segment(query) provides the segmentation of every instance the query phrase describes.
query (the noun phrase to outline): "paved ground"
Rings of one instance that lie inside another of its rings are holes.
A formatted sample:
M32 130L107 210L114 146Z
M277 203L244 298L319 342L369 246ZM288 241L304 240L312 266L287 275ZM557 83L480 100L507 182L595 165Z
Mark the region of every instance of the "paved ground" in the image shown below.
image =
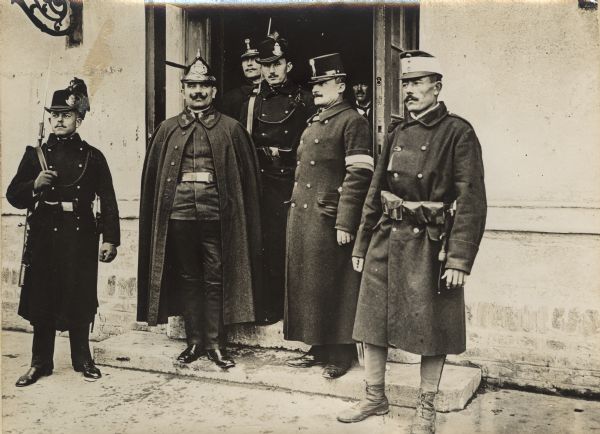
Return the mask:
M2 433L96 433L100 434L167 433L204 433L265 434L310 433L386 434L405 432L413 410L395 407L389 416L372 418L358 424L347 425L336 422L334 415L352 403L341 399L246 386L237 386L166 375L104 367L102 380L90 384L71 369L68 353L68 339L58 337L54 374L27 388L15 388L14 381L28 368L31 334L2 332ZM481 392L462 412L439 414L438 433L600 433L600 402L594 402L505 390Z

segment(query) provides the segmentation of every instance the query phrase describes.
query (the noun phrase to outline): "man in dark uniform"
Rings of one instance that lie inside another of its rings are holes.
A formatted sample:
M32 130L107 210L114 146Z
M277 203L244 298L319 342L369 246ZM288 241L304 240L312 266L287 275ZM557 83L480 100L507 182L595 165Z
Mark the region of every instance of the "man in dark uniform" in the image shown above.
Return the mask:
M258 50L253 43L254 41L250 38L245 38L243 46L243 52L241 56L241 66L245 79L245 83L241 86L230 90L224 94L221 104L221 112L242 122L244 122L240 117L243 104L249 99L253 92L257 92L258 86L261 80L261 68L258 62Z
M353 253L353 266L358 271L363 271L353 337L365 344L366 397L357 407L337 417L341 422L357 422L369 416L384 414L389 410L384 391L385 370L388 345L421 355L421 381L417 408L411 428L411 433L431 433L435 431L435 413L434 402L447 354L460 354L466 349L464 284L474 262L484 230L487 209L481 148L473 128L467 121L448 112L443 102L437 102L442 86L442 73L438 60L429 54L421 51L409 51L401 54L401 75L404 99L410 117L391 125L387 143L382 153L364 206L360 228Z
M83 81L75 78L67 89L54 91L51 106L45 109L50 113L49 122L53 132L41 148L27 147L17 172L8 188L6 196L10 204L20 209L28 209L29 234L26 253L28 266L20 296L19 315L30 321L34 330L31 369L17 380L16 386L21 387L35 383L42 376L52 375L53 359L56 330L68 330L73 368L89 380L96 380L102 375L94 363L89 348L89 330L97 310L97 279L98 261L111 262L116 256L120 240L119 215L109 167L102 152L82 140L76 131L89 109L87 90ZM93 216L93 201L98 196L102 212L99 223ZM98 222L103 241L98 255Z
M343 98L346 77L339 54L335 53L311 59L314 103L320 109L309 121L300 142L295 180L288 218L286 293L284 335L286 340L298 340L311 345L311 350L303 356L287 361L288 366L303 368L321 364L325 365L323 376L329 379L338 378L346 373L356 355L356 348L352 335L361 275L352 270L351 256L354 237L358 229L362 207L373 172L372 142L368 124Z
M284 203L289 200L293 186L293 179L296 162L296 150L307 119L314 113L311 95L289 79L287 74L292 70L287 41L275 33L260 43L258 49L263 79L258 95L246 102L242 111L241 122L246 124L251 133L258 153L262 184L262 197L261 214L263 233L264 257L264 286L259 304L258 323L269 324L279 321L283 316L285 261L286 221L287 207Z
M146 155L142 178L140 213L140 240L138 270L138 319L153 325L166 322L170 315L183 314L188 347L177 357L181 363L190 363L205 354L219 367L226 369L236 365L227 353L225 326L229 324L255 321L254 290L261 286L261 241L259 212L258 167L255 151L248 133L239 122L218 112L212 105L216 92L216 80L199 54L186 70L182 83L186 108L181 114L163 121L153 136Z

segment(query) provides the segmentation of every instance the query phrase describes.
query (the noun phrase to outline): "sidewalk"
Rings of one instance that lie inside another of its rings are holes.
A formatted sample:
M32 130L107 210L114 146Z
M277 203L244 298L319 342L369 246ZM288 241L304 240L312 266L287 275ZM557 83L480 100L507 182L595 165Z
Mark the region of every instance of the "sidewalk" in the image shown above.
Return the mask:
M281 434L294 433L319 434L354 433L385 434L406 432L413 410L394 406L389 416L373 417L361 423L348 425L336 422L334 415L351 405L352 401L339 398L287 391L262 386L225 384L218 381L106 367L102 367L103 379L93 383L85 382L82 376L71 369L67 338L57 337L54 374L27 388L16 388L13 383L28 368L32 334L3 331L2 336L2 355L3 433L72 433L81 434L188 433ZM506 390L478 393L464 411L438 414L438 433L581 433L600 432L600 403Z

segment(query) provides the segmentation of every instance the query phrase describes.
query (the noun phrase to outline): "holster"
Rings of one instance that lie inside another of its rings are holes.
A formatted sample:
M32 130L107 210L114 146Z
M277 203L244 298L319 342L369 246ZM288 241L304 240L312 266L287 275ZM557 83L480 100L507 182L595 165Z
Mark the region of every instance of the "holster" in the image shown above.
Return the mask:
M405 220L414 225L444 225L446 219L447 211L451 208L452 204L447 204L443 202L421 201L407 201L388 191L381 191L381 200L384 214L388 216L390 219L400 221Z

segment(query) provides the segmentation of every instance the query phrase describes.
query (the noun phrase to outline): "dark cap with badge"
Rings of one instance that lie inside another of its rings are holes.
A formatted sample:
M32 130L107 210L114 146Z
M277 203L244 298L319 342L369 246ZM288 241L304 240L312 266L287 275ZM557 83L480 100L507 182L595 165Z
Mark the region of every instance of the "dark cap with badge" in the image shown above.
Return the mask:
M50 107L45 107L45 110L49 112L63 112L74 111L83 119L85 116L86 112L90 111L90 106L87 91L87 87L84 81L76 77L74 77L69 86L65 89L54 91Z
M259 51L253 39L248 37L243 40L243 45L242 50L241 59L244 59L254 57L258 57L259 55Z
M403 51L400 55L401 80L417 78L437 74L441 76L443 75L441 66L439 60L435 57L428 53L420 50Z
M274 32L258 45L258 63L272 63L282 58L287 58L289 49L287 40L283 38L280 38L278 32Z
M312 74L309 83L313 84L329 80L338 77L345 77L346 75L342 62L341 57L339 53L333 53L309 59L309 65L310 65Z
M185 68L185 73L181 80L182 83L199 83L215 85L217 81L215 76L212 73L210 67L206 61L200 56L199 50L196 57L192 62L192 63Z

